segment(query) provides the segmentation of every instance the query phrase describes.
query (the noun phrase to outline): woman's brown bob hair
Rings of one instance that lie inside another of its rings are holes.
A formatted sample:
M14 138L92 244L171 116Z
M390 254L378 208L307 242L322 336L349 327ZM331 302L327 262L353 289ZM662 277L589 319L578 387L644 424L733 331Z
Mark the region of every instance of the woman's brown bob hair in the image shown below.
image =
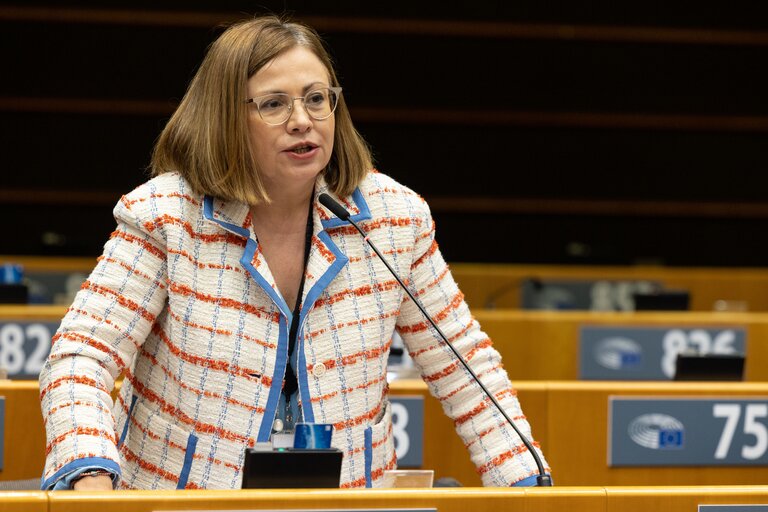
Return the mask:
M153 176L176 170L188 181L195 192L252 205L269 201L253 156L248 127L247 80L278 55L296 46L306 47L316 55L327 69L331 86L339 86L330 56L318 34L310 27L270 15L234 23L210 47L179 106L160 135L153 151L150 168ZM329 163L324 171L325 179L333 192L342 197L351 194L372 167L372 158L367 145L354 127L342 93L335 112L334 148Z

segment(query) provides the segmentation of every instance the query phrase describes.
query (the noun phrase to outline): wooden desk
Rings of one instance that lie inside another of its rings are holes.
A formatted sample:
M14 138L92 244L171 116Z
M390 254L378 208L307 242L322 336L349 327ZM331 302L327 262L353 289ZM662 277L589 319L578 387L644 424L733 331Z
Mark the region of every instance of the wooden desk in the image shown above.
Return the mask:
M329 510L362 509L406 509L435 508L440 512L487 512L535 510L545 512L561 512L566 505L574 511L604 511L606 498L604 489L550 489L529 499L529 489L483 488L454 488L448 489L336 490L274 490L149 492L143 491L83 494L79 493L49 493L50 512L103 512L107 502L109 512L148 512L160 510L189 510L198 509L221 510L238 510L314 509ZM536 508L529 507L535 501Z
M48 512L49 503L48 502L48 493L40 491L0 491L0 512Z
M44 256L34 256L0 255L0 264L10 263L21 264L24 268L25 272L38 273L70 273L74 272L85 273L90 273L96 264L96 257L66 257Z
M736 467L619 467L609 468L607 464L607 439L608 399L610 395L631 396L725 397L768 397L768 383L712 383L586 382L547 382L547 444L543 448L553 468L554 483L566 485L757 485L768 482L768 466Z
M754 268L683 268L648 266L568 266L453 263L450 269L471 308L478 309L484 308L488 297L495 292L505 290L495 303L498 308L520 308L520 284L524 279L597 281L602 280L635 281L644 280L661 282L666 288L688 290L691 294L691 310L711 311L716 300L738 300L747 302L749 311L768 311L768 269Z
M39 387L37 381L9 381L0 381L0 396L5 397L4 461L3 469L0 473L0 480L16 480L38 478L42 476L45 457L45 447L46 441L39 399Z
M516 383L519 399L532 427L536 439L540 441L544 452L553 470L555 485L723 485L759 484L768 481L768 467L712 467L610 468L607 464L607 441L608 397L612 395L631 396L665 396L706 397L717 396L768 397L768 383L679 383L585 382L571 381L553 382L522 381ZM442 412L437 401L430 397L425 402L425 428L424 467L435 469L435 477L452 476L466 485L481 485L463 445L454 431L452 423ZM392 394L416 394L421 388L426 395L426 386L418 380L392 383Z
M768 467L608 468L607 463L607 434L608 400L609 395L636 396L644 395L700 397L707 396L768 396L768 383L660 383L523 381L516 384L520 401L552 467L556 485L755 485L768 481ZM0 480L35 478L42 474L45 441L36 382L5 382L0 383L0 395L6 396L5 470L0 473ZM452 422L444 415L438 402L428 394L426 386L422 381L399 381L391 384L392 395L425 395L424 467L434 469L436 478L447 476L456 478L466 486L479 485L480 481L461 441L455 432Z
M722 486L718 487L556 487L543 489L465 488L439 489L335 490L311 490L307 489L220 491L123 491L91 493L48 493L49 512L102 512L105 508L111 512L151 512L159 510L259 510L294 509L343 510L359 509L435 508L440 512L524 512L534 512L598 512L695 511L698 504L768 504L768 486Z
M425 397L424 458L422 467L435 470L435 479L443 477L453 477L466 486L482 486L481 480L462 441L456 432L452 421L445 415L439 402L430 395L424 382L420 380L394 381L390 386L390 391L393 396L404 395L419 395ZM545 449L548 445L547 432L547 385L542 382L522 382L517 385L518 396L524 411L531 424L536 439Z

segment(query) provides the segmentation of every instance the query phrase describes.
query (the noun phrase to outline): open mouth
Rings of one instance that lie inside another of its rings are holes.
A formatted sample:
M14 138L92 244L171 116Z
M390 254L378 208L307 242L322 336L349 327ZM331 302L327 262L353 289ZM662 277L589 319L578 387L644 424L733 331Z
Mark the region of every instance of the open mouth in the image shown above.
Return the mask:
M304 154L316 148L317 146L310 144L305 144L307 145L302 145L294 147L289 149L289 151L295 154Z

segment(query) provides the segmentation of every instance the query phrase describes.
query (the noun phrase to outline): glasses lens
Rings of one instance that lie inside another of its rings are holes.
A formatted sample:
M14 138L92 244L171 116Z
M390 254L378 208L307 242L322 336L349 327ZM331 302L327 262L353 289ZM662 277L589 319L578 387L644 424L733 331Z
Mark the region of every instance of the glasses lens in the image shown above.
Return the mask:
M304 104L307 111L313 118L320 120L329 117L334 111L337 104L338 98L335 92L329 88L321 88L310 91L304 98Z
M262 96L255 99L256 104L260 115L265 122L272 124L280 124L286 120L290 114L290 104L291 100L289 95L280 93Z

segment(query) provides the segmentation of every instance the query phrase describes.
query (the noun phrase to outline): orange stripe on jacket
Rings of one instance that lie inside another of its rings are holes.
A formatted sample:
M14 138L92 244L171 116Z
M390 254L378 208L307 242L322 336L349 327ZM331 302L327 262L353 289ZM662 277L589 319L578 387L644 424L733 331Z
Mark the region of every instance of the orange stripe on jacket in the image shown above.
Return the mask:
M346 289L340 292L330 295L325 298L318 299L315 303L316 308L336 303L350 296L362 297L373 294L375 292L384 292L396 289L400 286L396 280L391 280L389 281L379 282L372 286L370 285L366 285L352 289Z
M41 390L40 397L41 402L45 396L50 390L60 386L61 384L68 383L74 383L93 387L108 394L111 392L102 385L102 382L84 376L74 375L65 375L54 380Z
M242 247L246 246L246 239L228 232L213 234L205 234L197 232L190 223L179 218L165 214L153 219L153 221L148 221L144 223L144 228L151 233L156 229L168 224L181 226L186 231L190 238L200 240L206 243L223 242Z
M178 408L167 403L161 396L149 389L136 379L131 372L127 370L126 375L137 392L146 399L158 405L162 411L190 426L197 432L208 434L213 434L228 440L244 443L250 440L247 436L218 427L214 425L197 421L184 413Z
M87 435L106 439L116 444L117 442L117 438L116 433L112 432L112 433L92 427L85 427L79 426L56 437L48 444L47 443L45 452L47 456L56 444L60 443L66 438L72 435Z
M276 312L273 313L261 308L229 298L217 298L211 295L200 292L195 290L190 287L174 282L170 282L169 288L172 292L177 293L183 296L192 296L204 302L223 307L239 310L244 310L260 318L269 318L275 323L279 322L280 314Z
M234 374L252 381L260 382L265 385L271 386L272 381L271 377L263 376L256 370L235 365L233 365L226 361L191 355L183 351L172 342L159 324L153 324L152 330L166 345L173 354L175 356L192 364L209 369L223 372L227 374Z
M142 356L147 358L151 364L161 368L164 374L182 388L200 396L223 400L230 404L235 405L249 411L263 413L265 412L265 408L244 402L230 397L226 397L222 394L209 391L203 391L197 388L191 386L180 379L177 373L170 370L162 364L151 354L142 350Z
M214 328L211 326L202 325L185 319L181 316L175 313L169 306L168 311L172 318L182 324L190 327L200 329L215 334L229 336L233 335L232 331ZM260 346L271 349L275 349L278 346L274 343L270 343L248 335L244 333L237 334L244 339L255 343Z
M433 316L433 320L437 323L446 318L450 312L455 310L463 303L464 297L463 293L457 292L449 304L442 310ZM422 331L428 329L432 325L427 321L424 321L408 326L400 326L400 332L413 333Z
M116 291L111 289L91 282L88 280L83 283L81 288L90 290L103 296L111 296L122 306L132 311L151 323L155 323L156 316L152 314L135 302L128 299Z
M461 363L457 359L444 368L434 373L422 376L426 382L433 382L448 375L449 375L455 371ZM469 362L479 350L493 345L490 339L487 338L475 344L475 346L468 352L464 356L465 361Z
M121 230L114 230L110 236L110 240L116 238L121 238L130 243L141 245L146 251L164 261L166 257L165 251L150 243L147 239L136 236Z
M179 475L170 472L160 468L140 458L133 452L127 446L123 445L122 452L127 461L134 462L143 469L149 472L159 476L167 480L175 483L179 483ZM185 488L188 489L198 489L200 487L191 482L188 482Z

